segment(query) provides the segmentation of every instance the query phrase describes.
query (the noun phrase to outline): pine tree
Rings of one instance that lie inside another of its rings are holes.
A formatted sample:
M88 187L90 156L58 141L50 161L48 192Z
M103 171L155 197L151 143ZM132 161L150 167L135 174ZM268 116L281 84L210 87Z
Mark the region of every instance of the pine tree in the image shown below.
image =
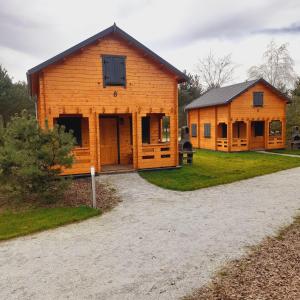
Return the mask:
M71 151L74 145L74 139L72 134L64 132L64 128L56 126L52 129L48 129L44 130L39 127L36 119L25 111L20 115L14 116L4 129L0 133L0 183L4 187L7 194L24 200L31 198L41 201L49 202L54 201L62 196L66 186L67 182L63 177L59 176L63 167L70 167L73 161L73 157Z

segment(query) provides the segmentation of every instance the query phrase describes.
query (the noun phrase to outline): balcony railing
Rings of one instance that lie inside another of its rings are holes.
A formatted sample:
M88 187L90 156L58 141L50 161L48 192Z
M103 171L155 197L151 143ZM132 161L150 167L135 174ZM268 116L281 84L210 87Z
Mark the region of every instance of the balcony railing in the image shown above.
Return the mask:
M248 139L246 138L232 138L232 148L237 148L242 150L246 150L248 146Z
M227 151L228 147L228 139L226 138L217 138L217 150L223 151Z
M268 148L275 148L284 147L284 142L282 136L268 136Z

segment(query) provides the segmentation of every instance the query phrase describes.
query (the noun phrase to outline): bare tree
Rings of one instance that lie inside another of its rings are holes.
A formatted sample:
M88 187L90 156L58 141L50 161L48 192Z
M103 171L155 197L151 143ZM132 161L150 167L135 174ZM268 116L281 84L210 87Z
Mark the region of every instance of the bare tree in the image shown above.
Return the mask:
M196 70L199 75L199 77L204 86L208 89L220 87L229 82L233 79L233 75L237 65L233 63L231 58L231 54L228 54L222 57L216 57L211 51L207 56L200 60L196 66Z
M296 75L294 69L294 61L290 55L288 48L288 43L277 45L273 39L267 46L266 50L263 54L263 63L258 66L252 66L248 71L249 79L263 78L282 91L285 92L294 86L296 78Z

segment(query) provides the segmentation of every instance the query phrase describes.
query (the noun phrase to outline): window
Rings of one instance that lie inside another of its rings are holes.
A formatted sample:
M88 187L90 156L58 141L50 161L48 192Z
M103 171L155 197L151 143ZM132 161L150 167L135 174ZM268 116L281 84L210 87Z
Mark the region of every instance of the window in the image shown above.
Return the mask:
M256 107L262 107L263 105L263 92L254 92L253 95L253 106Z
M282 125L281 121L277 120L276 120L269 122L269 135L272 136L281 136L282 132Z
M142 143L146 144L150 144L150 117L148 116L144 117L142 117Z
M191 124L191 136L193 137L197 137L197 124Z
M125 61L125 57L123 56L106 56L106 55L102 57L103 69L103 81L104 87L109 86L124 86L125 88L126 82L126 74Z
M72 133L74 136L76 141L76 145L81 146L82 146L82 129L81 122L82 118L80 117L61 117L57 119L56 122L59 126L64 126L66 132L72 132Z
M161 122L162 123L158 122L159 130L160 132L162 128L162 132L159 133L159 140L162 142L169 142L170 140L170 117L168 116L164 116L161 118Z
M205 123L204 126L204 137L206 138L210 138L211 136L211 124L209 123Z

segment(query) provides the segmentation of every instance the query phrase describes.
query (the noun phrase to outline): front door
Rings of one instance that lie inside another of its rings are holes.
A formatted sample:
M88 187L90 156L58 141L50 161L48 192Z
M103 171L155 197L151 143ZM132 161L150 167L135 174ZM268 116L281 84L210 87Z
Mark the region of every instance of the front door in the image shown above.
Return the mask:
M265 147L265 122L263 121L255 121L251 123L251 139L250 143L251 147L252 150L259 149L264 149Z
M104 118L100 118L100 151L101 165L114 165L119 163L119 154L118 131L118 119L116 118L111 117L111 118L106 117Z

